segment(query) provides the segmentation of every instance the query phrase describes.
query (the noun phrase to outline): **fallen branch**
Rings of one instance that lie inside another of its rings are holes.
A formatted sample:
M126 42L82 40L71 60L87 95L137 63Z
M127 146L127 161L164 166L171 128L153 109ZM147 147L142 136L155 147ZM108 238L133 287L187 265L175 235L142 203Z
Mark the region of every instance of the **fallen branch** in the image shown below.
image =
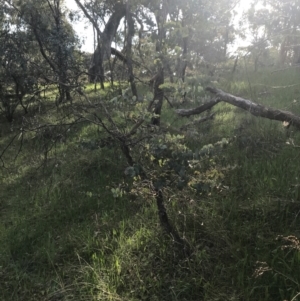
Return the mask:
M221 101L217 96L216 98L198 107L191 109L178 109L175 111L179 116L186 117L190 117L188 116L199 114L210 109L215 105L219 103Z
M176 110L177 114L183 117L187 117L192 115L199 114L210 109L215 105L222 101L226 102L235 106L243 109L255 116L266 118L271 120L275 120L283 122L286 127L292 125L300 129L300 117L288 111L278 109L274 109L254 102L250 100L235 96L218 89L210 87L207 87L206 90L216 95L215 99L208 102L198 107L191 109L182 109Z
M252 115L270 119L271 120L275 120L284 122L294 126L300 129L300 117L288 111L278 110L280 109L275 109L258 104L250 100L235 96L218 89L210 87L207 87L206 90L216 95L216 99L219 101L223 101L233 105L241 108L247 111L252 114Z

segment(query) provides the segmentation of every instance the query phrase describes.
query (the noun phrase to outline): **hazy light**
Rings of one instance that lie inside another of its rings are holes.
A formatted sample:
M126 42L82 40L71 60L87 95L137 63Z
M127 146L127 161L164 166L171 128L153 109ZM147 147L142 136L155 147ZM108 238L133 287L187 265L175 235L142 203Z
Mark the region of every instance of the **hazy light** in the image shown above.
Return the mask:
M92 53L94 52L94 43L93 28L88 20L83 16L82 21L78 22L73 22L72 24L75 31L80 38L83 42L81 50ZM238 22L241 20L243 12L247 11L250 7L252 2L251 0L240 0L238 4L235 6L234 11L237 13L233 21L234 25L238 27ZM74 0L65 0L66 7L70 10L80 10ZM232 50L237 48L239 46L244 46L250 43L247 40L237 39L234 46L233 45Z
M81 40L83 40L81 50L87 52L93 53L94 51L94 40L93 27L91 26L89 21L84 17L83 16L82 21L78 22L73 22L72 25L75 31ZM70 10L80 10L74 0L65 0L66 7Z

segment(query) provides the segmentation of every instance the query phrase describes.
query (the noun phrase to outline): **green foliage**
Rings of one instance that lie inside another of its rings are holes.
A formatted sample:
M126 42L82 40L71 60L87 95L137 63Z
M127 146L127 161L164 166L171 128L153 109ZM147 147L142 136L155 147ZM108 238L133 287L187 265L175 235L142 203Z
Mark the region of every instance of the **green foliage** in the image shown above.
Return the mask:
M36 71L26 57L36 54L29 42L30 35L17 29L14 33L6 32L2 32L0 39L0 107L8 121L12 121L17 107L21 105L26 113L28 107L36 98L36 94L38 90L38 85L36 75Z
M87 297L91 300L148 300L150 295L152 300L240 300L277 300L292 299L299 290L298 255L299 201L299 169L295 161L298 157L299 134L293 130L288 135L281 126L268 120L258 119L227 105L215 107L216 119L194 126L194 134L174 133L167 125L160 128L146 126L153 116L147 109L150 100L134 99L127 87L123 86L120 93L112 90L103 102L121 133L128 135L139 120L146 119L130 140L131 153L137 162L132 166L128 166L116 140L96 124L80 123L72 127L64 142L60 141L48 154L47 160L41 156L41 138L29 136L16 162L7 169L1 169L1 183L0 274L0 300L38 300L59 296L63 299ZM193 254L189 259L181 257L160 229L153 193L142 177L143 170L147 172L156 187L163 190L170 219L193 247ZM289 95L286 90L277 94L278 100L271 94L264 102L279 107L291 105L298 107L291 99L298 98L291 89ZM231 92L249 93L247 82L240 75L238 80L230 85ZM173 111L162 114L163 124L182 124L182 120L177 120ZM258 82L279 84L280 77L276 74L263 75ZM101 108L96 112L110 131L117 131ZM86 88L92 104L97 104L101 92L94 92L92 85ZM61 118L58 111L57 116L45 114L38 117L52 123ZM4 159L14 156L20 142L16 140ZM12 134L8 127L0 142L2 148ZM257 95L261 92L259 86L251 91ZM286 74L285 79L291 83L294 77ZM94 114L86 113L90 121Z
M224 177L223 173L215 169L211 168L214 163L216 157L224 146L228 144L228 140L224 138L222 141L213 144L205 145L200 149L191 149L186 145L184 136L166 134L168 135L160 135L149 141L149 145L145 145L146 152L144 157L148 157L153 164L157 167L157 175L154 177L154 169L152 172L153 177L158 179L156 181L156 186L162 189L165 185L172 187L176 185L178 189L182 190L186 186L187 186L200 193L209 191L213 187L217 186L219 181ZM205 163L209 161L209 165Z
M16 120L10 125L4 124L0 131L0 154L3 165L0 170L0 300L199 300L293 300L300 290L299 257L299 157L300 135L294 128L284 128L278 123L250 116L249 112L221 103L211 109L214 118L201 123L179 117L169 106L189 107L206 102L211 97L205 93L204 86L213 84L231 93L252 99L267 105L300 114L299 72L290 69L277 72L258 69L256 73L248 73L252 63L246 56L233 75L231 62L223 63L232 31L228 1L175 1L167 8L164 1L127 1L138 24L131 58L141 76L136 97L127 82L106 83L100 92L95 83L78 90L78 84L83 84L77 60L81 54L75 51L76 39L63 14L56 15L53 10L60 1L19 1L15 3L22 13L13 15L22 25L17 32L6 31L5 15L0 7L0 20L3 24L0 38L5 36L11 39L0 45L2 64L0 78L3 91L7 91L15 85L9 75L18 75L27 94L34 93L28 79L40 77L27 59L31 53L36 62L45 64L42 70L54 83L44 96L43 107L22 121ZM159 223L154 193L161 189L169 221L191 247L191 255L187 258L173 238L165 235ZM157 103L146 83L157 67L163 67L167 79L160 87L167 99L159 117L148 107ZM86 8L97 15L99 24L105 23L117 5L114 1L85 1ZM64 86L74 88L74 101L55 107L55 101ZM116 33L117 48L122 48L126 33L123 27ZM263 56L264 44L257 44L251 49L253 56ZM162 118L160 128L150 122L156 117ZM45 55L36 51L36 44L45 49ZM22 40L24 48L18 49L18 36ZM55 22L55 16L63 23L62 28ZM105 63L105 67L114 65L113 59ZM185 76L181 71L186 62ZM8 52L9 42L14 51ZM7 61L11 68L4 68Z

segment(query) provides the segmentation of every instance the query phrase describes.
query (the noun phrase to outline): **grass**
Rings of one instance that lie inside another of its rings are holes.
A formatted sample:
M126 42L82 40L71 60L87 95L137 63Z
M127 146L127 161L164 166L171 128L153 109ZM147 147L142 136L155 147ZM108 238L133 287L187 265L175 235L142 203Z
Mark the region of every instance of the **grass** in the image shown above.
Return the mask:
M299 158L300 134L294 129L285 130L279 123L254 117L243 111L226 104L219 104L214 110L217 116L213 121L198 126L199 136L188 142L196 149L225 137L231 139L231 143L214 162L210 162L211 167L220 170L225 175L220 187L208 193L198 194L187 188L175 193L170 188L165 191L166 205L171 219L182 236L186 237L195 250L189 259L179 255L171 239L165 236L159 225L154 198L147 188L138 195L127 194L117 197L112 194L111 188L117 188L124 181L123 176L126 163L118 149L106 147L91 149L88 142L103 137L97 126L83 122L70 129L65 141L61 141L49 152L47 162L41 153L42 143L31 136L24 140L24 146L16 161L10 160L18 150L18 141L14 142L5 157L6 162L12 162L1 170L0 214L0 301L43 300L200 300L291 300L300 290L300 258L299 225L300 175ZM295 88L274 89L269 87L291 85L300 80L294 71L287 70L282 72L255 74L244 75L235 80L221 84L225 91L251 98L250 81L253 96L263 104L300 113L298 104L299 96ZM180 119L165 105L162 117L164 123L175 127L184 124L185 120ZM5 146L11 136L10 126L2 127L1 147ZM53 122L60 117L53 114L44 114L39 118ZM270 92L259 100L260 93L267 86ZM93 96L93 86L88 86L86 90Z

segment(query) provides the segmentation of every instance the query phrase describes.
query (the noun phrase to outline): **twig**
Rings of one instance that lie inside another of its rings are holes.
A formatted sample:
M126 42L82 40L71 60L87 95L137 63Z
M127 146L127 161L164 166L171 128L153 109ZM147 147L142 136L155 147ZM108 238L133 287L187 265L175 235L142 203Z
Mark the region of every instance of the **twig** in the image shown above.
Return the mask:
M295 301L296 299L300 294L300 292L296 294L291 301Z

